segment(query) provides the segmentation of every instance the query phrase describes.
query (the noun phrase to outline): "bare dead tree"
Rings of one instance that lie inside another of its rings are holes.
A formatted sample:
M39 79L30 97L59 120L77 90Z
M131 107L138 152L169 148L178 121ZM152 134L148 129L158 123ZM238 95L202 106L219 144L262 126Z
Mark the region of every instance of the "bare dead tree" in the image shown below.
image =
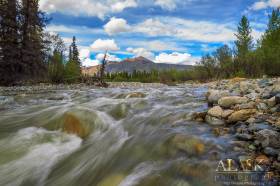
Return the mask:
M106 51L102 60L99 72L99 79L100 83L99 81L100 86L105 87L109 86L108 85L105 81L104 78L105 72L107 61L106 62L107 55L107 51Z

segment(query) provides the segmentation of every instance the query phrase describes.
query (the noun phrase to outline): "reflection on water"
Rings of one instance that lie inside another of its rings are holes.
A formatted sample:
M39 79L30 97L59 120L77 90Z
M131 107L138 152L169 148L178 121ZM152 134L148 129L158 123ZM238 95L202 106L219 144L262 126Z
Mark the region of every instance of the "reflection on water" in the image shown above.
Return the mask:
M13 186L22 185L28 186L33 185L60 185L73 186L80 185L103 186L184 186L204 186L218 185L212 181L217 159L213 154L222 154L227 145L224 141L214 137L208 125L189 121L188 117L190 113L204 110L206 106L204 99L205 88L195 88L184 86L159 88L123 89L117 88L113 89L61 90L52 93L28 94L19 94L12 96L0 96L0 185L9 185Z

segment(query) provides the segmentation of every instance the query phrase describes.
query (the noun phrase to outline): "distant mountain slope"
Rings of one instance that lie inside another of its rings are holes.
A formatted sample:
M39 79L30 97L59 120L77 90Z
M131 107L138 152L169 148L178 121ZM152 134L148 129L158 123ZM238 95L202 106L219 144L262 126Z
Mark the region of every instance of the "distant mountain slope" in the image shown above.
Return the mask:
M187 70L192 68L192 66L190 65L179 65L171 64L159 63L155 63L143 57L136 57L138 58L127 59L117 63L118 62L112 62L108 63L106 67L106 71L111 73L118 72L127 72L132 73L134 70L139 71L145 71L149 72L154 69L159 71L172 69L181 70Z
M134 58L126 59L120 62L108 62L106 66L106 72L112 73L121 72L125 72L132 73L134 70L139 71L144 71L149 72L154 69L160 71L173 69L180 70L188 70L192 68L192 66L190 65L181 65L171 64L159 63L155 63L152 61L143 57L136 57L138 58ZM83 72L86 74L92 75L97 72L98 68L98 66L93 66L95 67L88 67L83 69Z

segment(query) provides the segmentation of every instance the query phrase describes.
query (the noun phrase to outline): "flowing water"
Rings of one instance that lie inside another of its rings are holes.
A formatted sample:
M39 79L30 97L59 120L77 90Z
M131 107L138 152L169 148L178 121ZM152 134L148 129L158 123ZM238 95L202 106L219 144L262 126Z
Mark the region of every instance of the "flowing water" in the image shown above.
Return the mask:
M36 185L43 186L81 186L173 186L205 186L218 185L213 180L213 175L219 158L227 154L229 136L217 138L213 135L212 130L207 124L190 121L190 113L205 110L207 105L204 99L205 87L195 88L189 85L181 86L157 88L128 88L65 90L59 90L46 93L28 94L16 94L12 96L0 96L0 185L21 186L19 185L30 186ZM129 96L136 92L140 95Z

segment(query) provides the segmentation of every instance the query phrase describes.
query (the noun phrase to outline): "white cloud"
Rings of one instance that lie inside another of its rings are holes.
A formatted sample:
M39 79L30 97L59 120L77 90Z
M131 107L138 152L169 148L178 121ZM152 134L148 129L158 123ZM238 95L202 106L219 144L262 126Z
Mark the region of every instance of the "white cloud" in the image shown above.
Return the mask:
M90 50L87 48L82 48L81 50L80 48L79 54L79 58L82 60L86 58L89 58L90 56Z
M196 21L178 18L172 17L160 17L156 18L152 18L145 20L145 21L135 25L130 25L130 29L126 32L142 33L151 36L165 36L176 37L183 40L193 41L208 42L224 42L233 41L235 38L234 34L235 32L235 24L220 24L207 21Z
M161 53L157 56L155 58L155 62L157 63L161 63L178 64L187 64L191 65L195 63L197 59L193 58L191 55L191 54L186 53L182 53L174 52L170 54L165 53Z
M135 57L137 57L141 56L149 59L152 60L154 59L154 54L148 50L144 48L127 48L127 52L131 53L135 55Z
M116 62L117 61L121 61L121 59L114 55L107 53L106 60L108 61L112 61ZM100 61L101 62L104 58L104 53L100 53L96 55L96 60Z
M86 67L96 66L100 64L100 62L98 60L94 59L87 58L82 61L82 65Z
M137 7L138 5L136 1L137 0L77 0L68 0L66 4L65 1L59 0L41 0L40 3L40 9L49 13L58 12L70 15L78 16L79 15L92 16L96 16L102 19L108 14L113 13L122 12L124 9L132 7Z
M280 0L267 0L263 1L259 1L254 3L249 9L254 10L258 11L257 10L265 9L269 7L274 8L276 8L280 7Z
M164 9L169 10L174 10L176 8L176 4L175 0L155 0L155 5L157 5Z
M115 42L114 40L107 39L105 40L99 39L95 41L94 42L90 47L92 51L106 51L106 50L110 51L114 51L119 50L119 48Z
M119 33L128 31L130 28L130 26L128 25L126 20L124 19L112 17L108 23L104 26L105 32L109 34L110 35L117 34Z
M84 26L71 26L59 25L55 25L51 24L46 27L46 31L50 32L61 33L70 33L77 34L75 33L90 34L101 34L105 32L101 29L91 28Z

